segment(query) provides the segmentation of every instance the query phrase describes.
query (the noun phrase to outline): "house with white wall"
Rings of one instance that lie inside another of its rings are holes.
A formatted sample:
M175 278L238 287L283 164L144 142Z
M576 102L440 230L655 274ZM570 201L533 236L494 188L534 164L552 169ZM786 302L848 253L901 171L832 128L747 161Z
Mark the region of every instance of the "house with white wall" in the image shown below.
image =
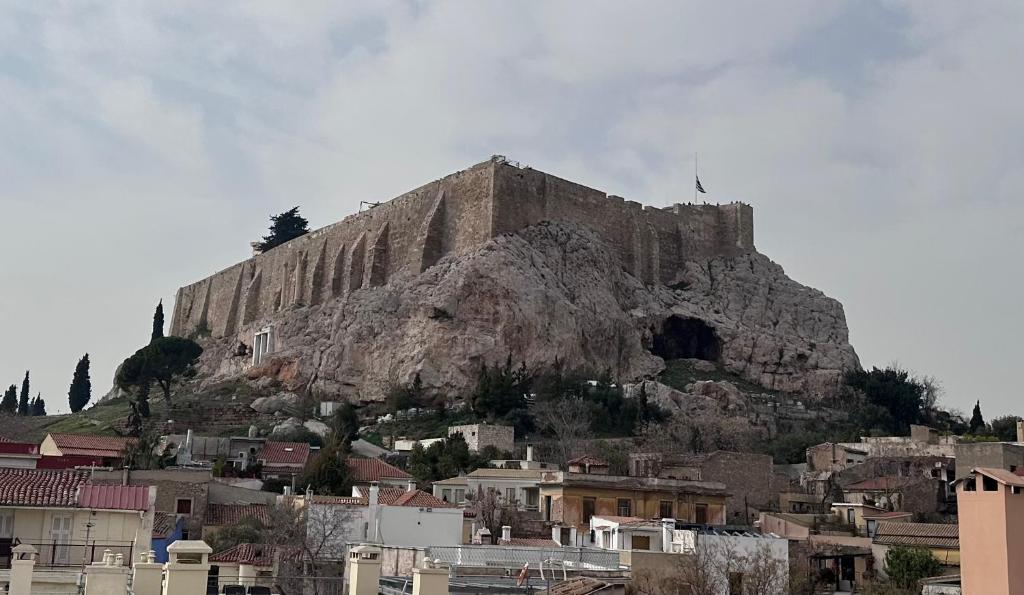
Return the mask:
M480 468L466 475L433 483L433 495L441 500L461 505L481 492L494 491L502 503L516 505L520 510L535 511L539 510L539 493L543 469L502 468Z

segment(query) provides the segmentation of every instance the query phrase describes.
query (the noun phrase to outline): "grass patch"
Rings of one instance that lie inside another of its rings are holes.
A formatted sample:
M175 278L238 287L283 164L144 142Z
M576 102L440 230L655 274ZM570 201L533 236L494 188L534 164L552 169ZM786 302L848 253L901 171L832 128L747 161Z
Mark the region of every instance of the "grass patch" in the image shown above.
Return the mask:
M723 369L720 365L716 364L714 369L709 371L699 370L692 361L684 360L668 360L664 371L658 376L657 381L681 391L685 391L687 385L697 381L726 381L735 385L741 392L748 393L776 395L782 395L779 391L767 389L736 374Z

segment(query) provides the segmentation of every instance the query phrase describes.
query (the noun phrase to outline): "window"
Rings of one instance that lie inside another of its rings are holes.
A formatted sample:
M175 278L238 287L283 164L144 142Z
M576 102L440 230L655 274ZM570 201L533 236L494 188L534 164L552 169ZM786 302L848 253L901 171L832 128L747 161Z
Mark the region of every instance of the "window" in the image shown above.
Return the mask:
M544 521L552 521L552 497L545 494L544 499Z
M193 504L191 499L177 499L176 504L176 515L189 516L192 514L192 504Z
M455 489L455 503L461 503L465 501L465 489Z
M14 510L2 510L0 513L0 539L11 539L13 536L13 532Z
M505 499L507 503L514 503L516 500L516 488L505 488Z
M566 546L574 545L570 543L571 539L571 528L561 527L559 533L560 542L559 545Z
M661 500L659 507L659 515L661 519L668 518L673 518L673 502L669 500Z
M260 364L263 360L265 355L273 350L271 332L271 327L266 327L254 335L253 352L253 365Z
M708 524L708 513L707 504L695 504L695 511L694 522L698 524Z
M650 551L650 536L646 536L634 535L632 538L632 549L637 550L643 550Z
M847 512L847 522L851 524L855 524L855 512L853 508L848 508L846 512Z
M986 476L982 476L983 482L982 491L998 491L998 482L994 479L990 477Z
M443 489L442 492L442 500L446 502L451 502L452 490L450 489Z
M584 497L582 502L583 522L588 524L595 513L596 501L594 497Z
M626 516L624 517L632 516L632 503L630 499L617 499L617 506L618 516Z

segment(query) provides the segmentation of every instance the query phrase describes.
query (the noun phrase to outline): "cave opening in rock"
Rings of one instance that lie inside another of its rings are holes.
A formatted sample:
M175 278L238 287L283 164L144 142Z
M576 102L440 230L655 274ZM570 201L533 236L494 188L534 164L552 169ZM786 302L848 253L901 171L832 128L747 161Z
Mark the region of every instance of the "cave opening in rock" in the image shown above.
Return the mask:
M654 333L652 353L666 360L691 358L717 362L721 354L721 342L715 330L702 320L697 318L685 317L673 315L663 321L660 332Z

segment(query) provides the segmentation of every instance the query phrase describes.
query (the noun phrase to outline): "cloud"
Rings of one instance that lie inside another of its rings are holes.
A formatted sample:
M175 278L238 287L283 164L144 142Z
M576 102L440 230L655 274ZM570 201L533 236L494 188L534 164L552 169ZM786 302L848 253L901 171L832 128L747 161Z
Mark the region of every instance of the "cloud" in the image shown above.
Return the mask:
M1008 296L1020 294L1022 282L1012 275L1020 249L1024 89L1015 76L1023 16L1019 4L954 5L808 2L786 4L553 2L530 5L490 2L304 2L299 9L273 2L142 4L77 3L46 5L29 2L4 7L0 25L0 200L7 232L1 235L0 382L31 368L38 387L58 405L80 353L93 354L95 386L105 388L116 364L144 341L155 300L170 300L176 288L245 257L249 242L263 233L268 215L298 204L314 224L327 224L355 211L359 200L383 200L497 153L632 199L660 205L692 199L692 152L700 150L702 177L713 201L744 200L755 204L757 245L801 282L819 287L845 303L855 345L867 365L897 360L944 380L952 403L964 407L978 397L1002 413L1014 405L1017 316Z

